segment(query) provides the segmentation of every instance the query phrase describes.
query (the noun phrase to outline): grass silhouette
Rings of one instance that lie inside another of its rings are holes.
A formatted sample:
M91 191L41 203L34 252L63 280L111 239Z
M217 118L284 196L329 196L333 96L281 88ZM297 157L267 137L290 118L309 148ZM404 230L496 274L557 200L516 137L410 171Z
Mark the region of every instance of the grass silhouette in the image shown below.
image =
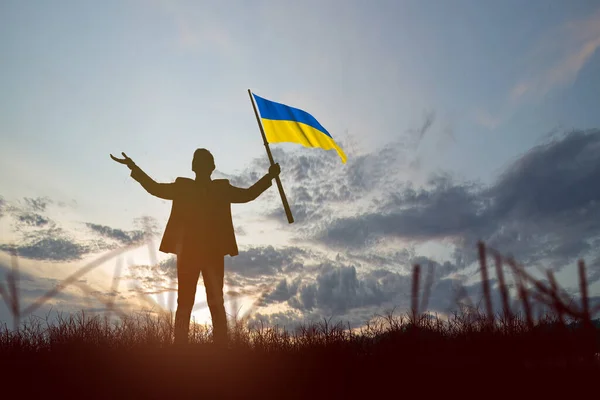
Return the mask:
M442 388L441 381L486 382L487 390L511 392L525 385L540 395L548 384L575 382L580 389L600 374L600 320L592 319L598 308L590 308L584 262L579 263L581 301L579 306L568 300L550 272L547 285L528 274L524 267L479 243L484 308L464 305L446 319L424 313L432 280L427 276L420 290L420 266L413 267L412 308L406 313L389 312L373 318L357 330L327 319L291 329L234 319L230 324L230 348L220 349L212 346L210 327L192 324L190 330L190 345L173 346L173 314L140 313L123 315L118 322L102 315L70 314L51 322L31 316L16 332L0 327L0 363L3 393L18 393L20 380L35 383L26 387L29 394L62 388L61 397L117 396L152 398L196 397L215 398L249 397L276 398L309 397L313 398L350 397L377 393L398 395L402 385L416 390L417 382L429 383L420 392L430 394ZM488 253L494 258L502 303L502 312L494 313L487 265ZM503 266L507 266L514 277L522 310L515 312L509 308L510 291L504 277ZM547 305L550 311L535 318L532 311L533 301Z

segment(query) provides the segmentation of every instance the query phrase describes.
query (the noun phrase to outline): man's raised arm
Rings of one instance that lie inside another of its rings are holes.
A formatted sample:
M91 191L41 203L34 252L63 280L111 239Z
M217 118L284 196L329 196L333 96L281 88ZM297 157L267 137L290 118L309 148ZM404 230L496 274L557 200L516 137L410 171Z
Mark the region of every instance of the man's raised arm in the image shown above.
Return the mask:
M136 165L131 158L127 157L125 153L121 154L125 157L122 159L116 158L111 153L111 158L115 161L126 165L131 171L130 176L141 184L144 189L154 196L168 200L173 200L176 195L176 183L157 183Z
M255 199L272 185L272 180L280 174L280 168L279 164L274 164L269 168L269 172L266 174L253 185L248 188L241 188L233 186L229 186L229 201L232 203L244 203L249 202Z

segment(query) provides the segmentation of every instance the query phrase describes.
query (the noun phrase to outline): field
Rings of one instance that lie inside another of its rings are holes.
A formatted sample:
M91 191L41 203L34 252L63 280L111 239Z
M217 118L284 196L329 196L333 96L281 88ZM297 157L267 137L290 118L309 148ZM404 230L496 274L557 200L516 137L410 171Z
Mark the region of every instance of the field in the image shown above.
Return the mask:
M582 299L576 304L565 297L549 272L549 285L536 280L512 260L506 260L517 282L517 291L522 304L521 311L513 312L508 306L509 291L500 267L496 269L504 306L502 312L492 312L485 248L480 244L483 297L480 307L463 307L451 317L442 319L419 311L420 266L415 266L413 272L412 310L403 314L394 312L374 317L358 330L327 320L290 330L237 320L230 323L230 347L216 349L211 342L210 327L195 325L191 328L189 346L172 346L173 315L141 313L130 315L116 322L101 315L67 315L52 323L31 317L17 332L0 328L0 392L20 398L34 398L54 393L63 398L103 397L150 398L194 397L215 398L351 398L380 395L399 397L415 393L421 396L442 393L464 397L494 394L556 393L559 387L566 386L572 391L591 388L600 374L600 320L591 318L599 310L589 306L584 263L579 263ZM543 315L532 315L533 301L549 305L551 311Z

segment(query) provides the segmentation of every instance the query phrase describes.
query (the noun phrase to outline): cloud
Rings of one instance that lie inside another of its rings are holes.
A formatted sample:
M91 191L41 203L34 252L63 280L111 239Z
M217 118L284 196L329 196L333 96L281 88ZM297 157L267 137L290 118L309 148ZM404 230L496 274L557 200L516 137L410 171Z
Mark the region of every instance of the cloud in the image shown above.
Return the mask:
M382 304L391 300L408 287L408 277L385 270L376 270L359 279L355 266L336 266L332 264L322 266L321 270L315 278L303 283L298 279L289 282L285 279L281 280L272 292L265 296L264 300L266 304L285 301L291 308L306 312L316 310L327 315L341 315L352 309Z
M514 163L489 187L470 182L458 182L448 175L434 176L424 188L416 189L410 184L400 184L386 196L385 188L381 191L383 200L377 202L378 206L351 216L336 218L315 232L315 238L323 244L338 249L370 248L389 238L399 238L409 241L450 240L465 251L475 248L476 241L480 239L501 250L522 258L523 262L537 262L546 259L555 267L568 263L592 250L588 242L600 235L600 176L600 130L570 132L545 144L532 149Z
M316 276L304 279L296 278L291 280L286 278L280 280L273 290L263 296L263 305L284 304L289 308L285 311L272 314L255 314L253 321L261 320L282 325L296 325L305 320L313 320L332 317L351 322L352 326L359 326L383 308L390 310L395 308L400 313L407 312L411 308L412 275L379 268L360 274L355 266L332 262L323 265ZM428 264L434 267L429 289L425 289L425 278L421 282L419 296L419 310L447 314L457 310L468 296L468 304L475 304L483 297L480 283L465 285L464 278L449 278L449 274L458 267L448 262L441 264L423 257L418 260L424 268L425 277L429 273ZM501 305L497 291L493 293L494 306L499 310ZM490 285L494 285L496 281L491 278ZM425 302L426 291L428 296Z
M23 238L27 239L33 236L43 234L39 232L54 230L55 233L59 225L52 218L48 217L48 207L55 202L47 197L43 197L31 198L25 197L15 202L4 201L3 205L0 209L0 215L2 212L2 208L10 219L10 224L12 229L12 233L18 234Z
M24 200L26 207L33 211L42 212L46 211L47 206L51 204L53 204L52 200L47 197L28 198L26 197L22 200Z
M46 216L42 214L47 211L48 205L53 204L52 200L46 197L30 198L26 197L14 204L9 204L7 201L0 197L0 216L2 216L4 210L13 217L14 228L18 231L23 231L29 228L51 227L55 227L56 223Z
M24 225L39 227L47 225L51 222L49 219L39 214L35 213L30 213L24 212L17 216L17 220L21 223L26 224Z
M127 232L120 229L117 229L102 225L90 223L86 223L86 225L89 229L103 237L116 240L122 244L127 245L131 244L136 243L144 239L145 236L144 231L140 230L131 231Z
M562 213L567 212L591 210L596 202L600 201L600 187L596 184L600 175L600 130L572 131L560 138L534 148L508 167L488 193L495 200L492 209L496 217L521 219L526 217L538 219L555 217Z
M331 264L324 267L317 276L306 281L282 279L272 291L264 296L264 305L279 304L287 305L287 309L269 314L259 312L254 314L250 322L256 326L262 321L270 324L290 327L299 325L307 321L316 321L335 317L334 322L349 322L352 327L360 326L377 314L395 310L396 315L409 312L412 306L412 276L385 269L377 269L360 275L354 266L338 265ZM434 269L424 268L418 294L418 311L448 316L466 306L478 308L484 312L483 289L481 282L467 283L466 277L448 277L449 273L458 268L447 261L442 266L434 261L422 258L421 266L434 265ZM489 279L492 313L499 313L503 311L502 300L497 280L493 276ZM509 279L506 284L509 289L509 307L513 313L523 312L522 303L514 291L514 283ZM537 316L549 310L548 306L533 300L531 304ZM575 291L570 294L575 302L579 302L579 292ZM591 297L590 304L600 304L597 297ZM434 272L429 279L430 270ZM547 285L547 281L541 280Z
M410 176L413 148L416 144L416 135L405 135L400 139L375 152L358 155L342 165L335 154L313 149L299 149L295 151L285 151L276 148L273 155L283 164L282 179L295 220L294 227L295 233L306 238L319 226L330 224L333 215L353 213L360 208L369 208L372 197L383 188L392 187ZM266 214L267 218L278 221L286 221L280 202L273 196L273 206ZM391 175L390 171L399 171Z
M264 303L267 304L273 302L277 303L278 302L286 301L297 294L299 285L302 279L296 279L290 282L285 278L280 281L272 292L266 295L264 299Z
M600 236L600 189L597 184L600 177L600 159L597 155L600 150L600 130L574 131L543 145L534 148L518 160L504 172L498 181L485 193L494 200L488 211L491 219L499 222L492 240L505 247L512 248L533 261L552 255L554 267L558 267L560 263L572 262L575 257L582 257L590 248L588 241Z
M414 155L422 135L430 129L434 121L434 112L425 113L425 120L420 128L400 135L397 140L374 152L358 154L350 159L347 164L342 164L335 153L314 149L299 148L292 151L276 148L272 150L275 159L279 160L282 166L281 178L295 222L291 228L296 237L306 239L311 238L316 230L331 223L333 216L352 214L372 207L381 197L381 191L389 192L389 188L396 187L407 180L419 180L419 175L414 172ZM250 164L248 168L235 176L226 176L234 184L247 187L256 181L269 166L262 156ZM279 222L286 221L281 203L275 190L264 194L264 201L269 205L264 215L270 220ZM340 140L341 147L345 148L345 143Z
M11 244L0 243L0 251L10 252L16 250L18 255L25 258L48 261L71 261L79 259L90 251L89 247L72 239L51 219L43 214L47 211L48 206L54 202L46 197L29 198L25 197L15 205L4 203L12 218L14 232L19 232L20 238Z
M157 233L157 225L155 219L148 217L139 218L133 221L140 229L128 232L101 225L89 223L85 224L91 231L104 238L110 239L115 242L108 243L103 240L93 240L89 242L79 239L75 239L57 222L45 215L48 211L48 206L55 203L52 199L45 197L30 198L26 197L14 204L2 203L4 209L8 210L12 219L12 225L13 233L18 234L11 244L0 243L0 250L7 251L14 249L23 257L37 260L54 261L72 261L80 259L83 255L97 251L115 248L116 243L127 245L134 243L146 237L146 231L151 235Z
M470 232L479 233L484 231L487 226L486 216L481 212L487 201L478 191L480 186L471 183L465 184L457 184L447 175L440 175L432 178L426 188L415 190L411 184L400 185L399 191L390 194L386 199L379 202L379 206L371 211L351 217L335 219L329 226L315 234L317 239L332 247L341 248L362 248L376 245L383 237L393 237L418 241L461 237Z
M0 244L0 250L8 252L15 248L18 255L22 257L38 260L49 261L72 261L81 259L82 256L90 252L89 246L78 243L65 237L53 237L50 233L45 237L40 237L21 244L15 245Z
M517 83L510 91L510 96L513 101L521 99L527 95L542 97L554 88L569 84L576 78L579 72L600 46L600 8L596 12L581 19L570 21L554 31L548 33L541 43L534 49L531 56L532 70L525 78Z
M490 185L459 180L449 174L437 173L419 181L401 172L390 174L391 170L405 171L414 141L409 137L397 141L378 151L357 156L342 168L334 155L316 151L284 151L276 148L276 156L285 167L282 177L296 221L293 226L285 226L299 243L314 245L324 250L344 251L347 263L360 262L368 266L399 264L407 261L381 252L391 245L411 246L433 241L454 247L452 257L457 268L465 268L476 260L476 241L482 240L506 254L514 256L524 263L543 263L557 269L574 262L578 257L594 257L595 247L590 244L600 233L600 189L596 183L600 178L600 129L585 131L573 131L551 137L546 143L531 149L515 161ZM267 208L266 216L278 222L285 221L279 199L271 192L273 208ZM242 174L248 177L253 166ZM275 271L264 267L266 274Z
M298 270L302 266L301 257L308 254L306 250L296 247L287 247L275 248L272 246L254 247L240 251L239 255L235 257L227 257L225 260L225 267L227 272L231 272L244 277L271 276L281 272Z

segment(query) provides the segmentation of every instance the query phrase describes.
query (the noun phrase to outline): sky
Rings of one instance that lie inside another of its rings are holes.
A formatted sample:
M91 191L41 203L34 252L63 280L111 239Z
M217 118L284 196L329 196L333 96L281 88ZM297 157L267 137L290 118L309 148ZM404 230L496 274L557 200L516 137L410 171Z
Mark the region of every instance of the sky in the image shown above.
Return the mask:
M201 146L213 152L217 168L214 175L246 188L267 172L268 162L246 89L263 97L308 111L327 129L349 157L344 165L334 152L288 144L271 145L296 222L288 224L274 186L252 203L231 207L241 255L226 259L228 306L240 306L273 323L290 323L324 316L345 319L357 325L382 309L407 306L412 264L437 266L429 308L439 313L449 312L457 285L463 285L477 298L479 273L475 262L477 240L521 261L541 275L540 268L553 268L565 289L577 296L577 259L587 261L592 296L600 296L600 255L596 250L600 234L600 112L600 2L596 1L317 1L53 1L0 1L0 276L5 283L12 265L10 248L18 250L22 309L73 272L104 255L107 261L34 311L39 314L52 309L105 309L107 298L132 310L150 298L161 307L173 307L173 297L162 294L140 297L131 290L134 286L150 294L174 287L175 261L157 250L170 210L170 203L147 194L123 166L111 161L108 154L126 153L155 180L169 183L179 176L190 177L193 151ZM195 315L200 322L209 317L200 280ZM0 302L0 321L11 321L9 308ZM120 261L119 280L113 280Z

